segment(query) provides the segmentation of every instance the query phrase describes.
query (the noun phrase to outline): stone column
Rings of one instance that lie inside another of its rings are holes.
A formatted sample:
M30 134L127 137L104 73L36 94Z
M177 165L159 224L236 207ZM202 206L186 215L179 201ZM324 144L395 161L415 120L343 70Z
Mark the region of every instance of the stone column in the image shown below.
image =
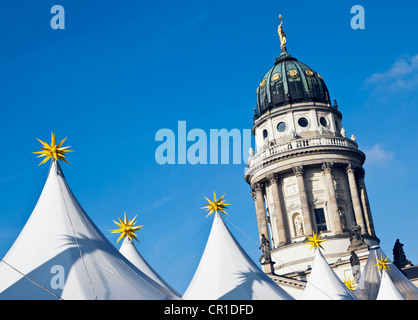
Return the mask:
M312 226L311 217L307 200L306 192L304 183L303 174L303 166L301 165L292 168L297 179L298 188L301 206L303 219L304 221L304 230L306 235L312 235L313 231Z
M348 181L348 175L344 176L342 180L344 189L345 190L346 206L345 214L346 222L346 226L345 226L347 230L350 230L353 225L354 225L355 221L354 213L353 204L351 200L351 196L350 189Z
M375 236L374 224L373 223L370 207L364 180L364 169L362 168L360 173L359 180L360 193L363 210L370 235Z
M251 187L253 188L252 195L253 199L255 202L256 214L260 240L260 249L263 244L262 235L264 235L267 240L267 250L270 251L271 247L270 234L269 236L268 224L265 210L264 201L263 191L265 187L263 183L258 183ZM269 273L274 273L274 262L271 260L266 262L262 262L262 270L266 273L271 274Z
M268 225L265 209L264 203L264 199L263 195L264 185L260 183L258 183L253 186L252 196L255 203L256 214L257 218L257 223L259 232L260 240L261 241L262 234L264 234L267 239L268 239L270 244L270 238L269 234Z
M275 219L274 223L272 220L272 228L276 231L278 240L277 245L278 246L282 245L287 244L283 213L282 211L281 202L278 185L278 179L276 174L271 174L267 176L268 181L269 181L272 192L274 208L274 211L269 213Z
M326 179L326 190L328 191L329 199L329 209L333 224L333 227L335 234L341 234L342 230L339 211L337 199L331 171L333 164L328 162L322 165L322 171L324 172Z
M361 228L361 233L363 234L367 233L367 230L364 222L361 204L359 199L358 190L354 173L354 166L351 162L347 167L347 172L350 190L356 221L356 222Z

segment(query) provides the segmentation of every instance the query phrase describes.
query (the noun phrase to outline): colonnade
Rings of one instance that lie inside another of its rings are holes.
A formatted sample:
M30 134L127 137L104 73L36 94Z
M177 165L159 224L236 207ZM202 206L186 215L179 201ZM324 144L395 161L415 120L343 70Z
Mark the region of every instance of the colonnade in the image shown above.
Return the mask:
M290 233L288 219L285 207L283 204L283 199L281 184L281 176L274 173L266 175L267 181L261 183L257 183L251 186L253 199L255 204L260 240L263 233L271 242L273 237L274 247L281 246L290 243L292 237ZM364 181L364 169L360 167L355 167L354 163L350 163L344 167L347 177L353 212L348 212L349 218L349 222L354 222L361 227L361 231L363 235L368 234L375 237L375 233L366 189ZM321 168L324 176L325 188L329 200L327 208L328 212L328 221L331 225L331 229L335 235L345 232L340 211L332 173L336 166L330 162L324 162ZM310 236L316 229L316 224L309 206L304 177L304 167L301 165L293 167L293 172L296 177L303 225L303 233ZM270 205L270 212L266 215L265 197L267 187L271 188L272 198L273 205ZM341 168L341 163L337 165Z

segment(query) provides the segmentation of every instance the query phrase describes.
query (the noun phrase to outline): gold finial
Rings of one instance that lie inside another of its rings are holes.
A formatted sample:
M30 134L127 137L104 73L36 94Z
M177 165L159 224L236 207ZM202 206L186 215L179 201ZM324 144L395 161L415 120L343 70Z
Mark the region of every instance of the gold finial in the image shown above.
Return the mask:
M212 214L214 212L221 212L225 214L227 214L227 212L223 209L226 209L226 205L227 206L231 205L224 202L226 201L224 200L223 199L225 195L221 196L218 200L216 197L215 191L213 195L214 196L214 200L213 201L205 197L204 197L209 203L204 207L202 207L202 209L206 209L206 211L210 211L209 212L206 217L206 218Z
M55 133L51 133L51 143L49 144L46 142L42 141L39 139L37 140L41 142L42 146L43 144L42 151L32 152L35 154L40 154L37 158L44 157L46 158L38 165L45 163L50 159L54 159L56 161L58 160L63 161L69 164L69 162L64 158L66 158L65 153L72 152L74 151L72 150L66 150L71 147L70 146L64 147L62 147L62 145L67 138L63 139L58 145L56 145L55 138Z
M280 13L279 17L281 21L280 25L278 27L278 32L280 39L281 45L281 49L282 51L286 51L286 35L282 27L283 21L282 16Z

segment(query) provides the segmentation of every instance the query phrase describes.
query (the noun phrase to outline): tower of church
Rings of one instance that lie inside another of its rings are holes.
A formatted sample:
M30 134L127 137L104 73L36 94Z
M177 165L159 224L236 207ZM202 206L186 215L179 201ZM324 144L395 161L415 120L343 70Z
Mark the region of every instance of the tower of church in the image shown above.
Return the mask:
M260 241L266 237L270 244L271 263L261 260L264 272L305 280L313 262L314 254L307 249L305 243L306 237L316 232L322 235L325 257L341 278L358 277L352 269L353 254L361 264L367 259L368 247L380 242L376 236L365 184L363 164L365 160L365 154L359 149L354 135L348 137L342 125L342 115L335 100L331 103L329 92L322 76L316 71L287 53L286 36L280 23L278 31L281 43L281 53L270 70L265 73L257 90L257 99L252 131L255 138L257 152L250 150L251 155L244 178L251 187L255 205Z

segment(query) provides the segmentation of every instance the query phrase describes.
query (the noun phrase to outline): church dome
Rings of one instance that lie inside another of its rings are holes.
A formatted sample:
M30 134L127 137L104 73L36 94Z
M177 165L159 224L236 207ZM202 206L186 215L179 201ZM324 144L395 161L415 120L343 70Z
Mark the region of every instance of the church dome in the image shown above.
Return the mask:
M283 49L281 54L275 61L274 65L264 76L257 90L257 116L259 117L269 110L296 103L311 102L318 102L328 104L330 103L329 93L321 75L306 65L300 62Z

